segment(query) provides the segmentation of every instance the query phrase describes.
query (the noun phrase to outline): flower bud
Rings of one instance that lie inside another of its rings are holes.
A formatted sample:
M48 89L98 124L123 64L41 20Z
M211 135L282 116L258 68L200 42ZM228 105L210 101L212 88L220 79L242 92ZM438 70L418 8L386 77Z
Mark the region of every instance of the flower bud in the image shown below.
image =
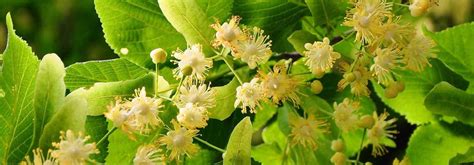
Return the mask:
M397 96L399 92L398 87L396 85L392 85L393 83L390 85L386 88L385 87L384 96L387 98L391 99L397 97Z
M365 115L361 117L358 122L357 125L362 128L366 128L367 129L372 128L372 125L373 127L375 121L374 120L372 116L370 115Z
M338 152L342 152L344 149L344 144L341 139L336 139L338 140L333 140L331 143L331 149L334 151Z
M181 71L184 76L188 76L192 74L193 72L193 68L190 66L186 66L182 69L181 70Z
M330 161L336 165L345 165L346 161L346 157L344 153L340 152L336 152L331 158Z
M404 83L402 81L398 81L394 83L395 87L397 88L399 93L403 91L404 91L405 87Z
M155 49L150 52L150 56L154 64L162 63L166 62L166 59L167 55L166 51L161 48L156 48L158 49Z
M316 70L312 72L315 76L317 78L321 78L325 75L325 71L320 70Z
M346 73L343 75L344 79L348 82L353 82L356 78L355 74L351 72L347 72L349 73Z
M311 84L311 91L316 94L322 93L320 92L323 90L323 86L321 82L318 80L314 80Z

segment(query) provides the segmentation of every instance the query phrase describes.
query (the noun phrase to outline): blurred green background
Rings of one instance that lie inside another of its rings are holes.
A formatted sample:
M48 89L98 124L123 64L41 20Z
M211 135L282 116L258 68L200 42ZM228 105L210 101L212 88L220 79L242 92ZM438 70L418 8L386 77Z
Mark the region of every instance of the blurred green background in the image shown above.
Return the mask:
M5 16L8 11L12 14L14 25L18 35L23 37L30 45L35 53L41 58L44 54L56 52L62 59L67 66L75 62L102 59L108 59L117 57L108 46L105 41L99 19L95 11L93 0L0 0L0 52L3 52L6 42ZM440 0L440 6L434 8L426 19L420 20L427 24L430 29L437 31L459 24L472 21L474 0Z
M40 57L48 53L57 53L62 59L66 66L76 62L99 59L115 58L116 57L112 51L105 42L100 22L94 8L94 4L93 0L0 0L0 52L3 52L6 42L6 38L5 15L10 11L17 34L26 40L36 54Z

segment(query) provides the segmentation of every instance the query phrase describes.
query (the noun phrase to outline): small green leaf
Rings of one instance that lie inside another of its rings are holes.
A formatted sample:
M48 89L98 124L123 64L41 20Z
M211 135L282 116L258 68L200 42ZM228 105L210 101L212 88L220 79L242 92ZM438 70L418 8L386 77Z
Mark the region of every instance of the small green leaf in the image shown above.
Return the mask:
M234 4L233 13L242 17L241 23L246 25L253 26L257 26L265 31L264 35L269 35L272 42L272 50L278 52L293 51L294 49L289 43L287 39L296 29L300 29L300 27L295 20L300 20L308 11L307 7L303 5L285 0L261 0L257 1L253 0L234 0Z
M246 117L240 121L236 126L232 132L225 152L223 157L224 159L224 165L244 165L248 164L249 165L251 161L251 155L250 157L251 150L252 126L251 122L249 117Z
M87 101L84 96L86 91L83 89L78 89L67 96L59 111L57 111L51 119L46 125L41 136L39 144L42 149L46 150L51 148L52 142L59 142L60 131L64 131L71 130L75 133L81 132L85 134L85 128L87 113Z
M276 143L271 144L267 144L265 143L252 148L252 158L257 161L261 163L263 165L282 164L282 160L283 156L282 153L283 153Z
M474 138L472 132L474 132L474 128L464 125L457 123L451 125L435 123L426 125L420 126L414 131L409 141L407 150L406 155L410 160L411 164L438 165L444 165L449 164L450 159L454 157L458 154L463 154L467 152L469 148L474 147Z
M460 121L470 125L474 126L474 94L469 94L453 86L446 82L442 82L437 84L426 97L424 103L427 109L432 112L436 114L451 116L456 117Z
M94 61L90 61L82 63L77 63L67 67L66 72L66 76L64 80L66 84L68 89L73 90L82 87L89 87L98 82L111 82L127 80L134 79L141 77L148 73L148 70L133 63L132 63L125 59L112 59L114 60Z
M215 160L216 158L222 156L214 151L213 151L201 148L197 154L192 156L193 157L185 157L184 165L202 165L211 164L215 163Z
M158 0L159 5L167 19L173 26L179 32L184 36L186 40L189 45L196 44L200 44L203 46L203 50L207 56L211 56L211 53L213 53L213 48L211 43L214 38L215 31L209 26L214 23L210 19L214 16L220 15L220 9L223 10L223 15L227 15L230 13L230 9L229 5L232 4L232 1L221 0L210 3L205 3L194 0ZM219 12L219 13L209 13L209 11ZM207 10L210 8L212 10Z
M149 54L155 48L162 48L170 52L177 49L178 47L183 48L187 47L183 36L174 29L164 16L156 0L131 1L125 0L94 0L96 10L101 22L105 36L106 41L116 54L123 58L125 58L141 66L148 67L153 66ZM127 54L120 53L122 48L128 50Z
M35 111L35 120L38 122L35 122L35 136L34 143L36 144L42 134L43 128L53 116L61 107L64 101L65 97L66 87L64 81L65 72L64 65L61 60L57 55L53 54L46 54L43 58L39 65L38 73L36 78L35 97L34 103Z
M210 114L209 117L212 118L217 119L222 121L223 120L227 118L234 112L235 108L234 109L234 104L236 97L236 88L240 85L236 78L235 77L232 81L227 84L223 86L217 87L213 87L212 90L214 90L216 94L215 99L216 97L216 107L212 108L208 110Z
M6 48L3 54L2 74L0 84L5 96L0 98L0 158L1 164L17 163L24 158L25 154L29 151L32 146L34 129L34 96L36 75L38 68L38 60L27 43L15 34L10 14L7 14L6 21L8 36L8 40Z
M135 89L140 89L144 87L149 95L153 94L153 88L154 78L153 74L149 74L136 79L115 82L101 83L97 83L89 89L87 90L86 94L86 98L88 102L88 115L94 116L101 115L107 111L107 106L109 105L118 97L124 98L133 96ZM165 83L167 80L162 79L159 81ZM168 88L163 85L161 85L160 88Z
M323 24L331 26L335 23L336 20L341 20L345 16L345 12L348 5L347 1L341 0L305 0L306 3L313 17L316 24L322 25Z
M424 71L420 73L416 72L408 71L400 71L396 73L400 75L402 81L405 85L405 89L403 92L399 93L397 97L393 99L387 99L384 95L384 91L381 86L377 84L373 80L374 87L376 92L382 100L385 103L395 111L403 115L407 119L409 123L416 124L422 124L434 121L435 119L434 115L429 111L428 111L423 103L425 97L433 87L437 84L442 81L446 81L458 87L462 87L466 85L465 81L459 76L454 73L448 69L441 63L437 60L431 60L432 67L426 67Z
M317 40L317 36L316 36L311 33L304 30L296 30L298 31L294 31L288 38L288 41L292 44L294 48L298 53L303 54L304 50L305 51L307 50L303 46L307 43L312 43Z
M462 76L465 79L471 82L474 82L474 48L471 43L474 43L474 38L465 36L474 36L474 23L468 23L466 24L460 25L431 35L434 41L437 43L438 47L441 51L438 56L439 59L455 72Z
M277 107L276 106L271 104L271 103L264 102L262 105L262 108L258 110L258 111L255 115L255 116L254 120L252 124L253 124L254 131L258 131L260 129L275 115Z

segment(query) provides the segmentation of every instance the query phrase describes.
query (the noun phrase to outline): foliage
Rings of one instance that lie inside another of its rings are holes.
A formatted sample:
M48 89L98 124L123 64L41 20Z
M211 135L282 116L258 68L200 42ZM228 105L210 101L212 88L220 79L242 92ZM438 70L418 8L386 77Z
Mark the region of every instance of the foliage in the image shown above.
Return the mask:
M423 7L415 2L402 5L402 1L326 0L211 0L207 1L191 0L94 0L94 5L103 29L105 40L119 58L78 62L66 67L60 57L54 54L44 55L40 62L27 43L15 33L10 13L6 17L8 44L0 58L0 164L14 164L51 153L53 163L69 163L59 154L71 151L64 148L72 138L82 142L68 145L82 154L70 154L67 158L89 163L136 164L146 160L171 164L307 164L364 164L383 154L404 154L405 160L413 164L454 164L472 162L474 158L474 104L474 58L473 48L474 24L468 23L438 32L431 32L424 27L422 32L417 29L415 16L435 6L435 2ZM396 138L406 121L416 130L410 136L407 148ZM380 163L389 164L393 161L382 157ZM87 155L80 160L78 155Z

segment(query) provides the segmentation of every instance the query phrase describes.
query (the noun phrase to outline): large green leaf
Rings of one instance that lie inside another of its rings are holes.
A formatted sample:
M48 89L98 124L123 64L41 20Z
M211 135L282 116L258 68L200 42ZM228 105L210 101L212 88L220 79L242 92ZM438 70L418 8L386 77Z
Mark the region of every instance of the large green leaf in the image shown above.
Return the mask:
M67 96L59 111L57 111L51 119L46 125L41 136L39 144L42 149L46 150L52 147L52 142L59 142L60 131L64 131L71 130L75 133L81 132L85 134L85 126L87 114L87 102L84 96L86 91L82 89L78 89Z
M293 32L294 30L298 28L298 20L302 18L308 11L307 7L287 0L261 0L257 1L253 0L234 0L234 4L233 13L242 17L241 23L247 25L260 27L264 30L266 35L270 35L272 42L272 50L279 52L290 51L294 50L292 46L289 43L287 39Z
M107 106L111 104L117 97L125 98L133 96L135 89L140 89L145 86L148 95L152 95L154 91L154 83L155 79L153 74L149 74L135 79L116 82L101 83L97 83L89 89L87 90L86 94L86 98L88 102L88 115L97 116L102 114L107 111ZM168 83L160 75L160 83L159 90L164 90L169 87Z
M186 40L189 45L196 44L201 44L205 53L209 56L213 51L211 42L214 38L215 31L209 26L214 23L212 19L225 19L229 14L231 10L232 1L224 0L203 1L189 0L158 0L161 9L166 17L173 26L184 36Z
M184 164L187 165L206 165L215 163L215 159L221 155L214 151L209 150L201 148L197 154L192 156L193 157L185 157Z
M64 65L61 60L57 55L53 54L46 54L43 58L39 65L39 68L36 81L34 106L35 108L35 120L38 122L35 122L35 136L34 143L37 143L42 133L44 127L53 116L55 112L59 110L64 101L65 96L66 88L64 81L65 72Z
M434 87L428 94L425 99L424 103L427 109L433 113L438 114L456 117L460 121L474 126L474 94L469 94L461 90L454 87L446 82L441 82Z
M240 85L236 78L235 77L232 81L227 84L223 86L217 87L213 87L212 90L214 90L216 94L215 99L216 97L216 107L212 108L208 110L210 114L209 117L212 118L216 119L223 120L229 117L235 109L234 107L234 103L236 98L236 88Z
M23 159L32 144L34 128L34 106L33 102L34 98L34 91L37 69L38 71L38 60L27 43L15 34L10 14L7 14L6 20L8 32L8 41L6 49L3 53L3 57L1 86L6 97L0 97L0 159L2 164L15 163Z
M103 138L108 131L107 128L107 122L105 117L103 116L87 116L86 122L85 125L86 134L91 137L91 141L97 142ZM105 159L108 154L108 141L107 139L102 142L102 143L97 145L98 151L99 149L99 154L93 155L92 154L91 158L101 163L105 163Z
M438 55L439 59L455 72L459 74L465 79L471 82L474 82L474 48L472 45L474 42L474 37L466 37L469 36L474 36L474 23L468 23L451 28L431 35L432 37L438 45L438 48L442 50Z
M401 77L401 81L405 82L405 89L403 92L399 93L397 97L393 99L388 99L384 96L384 92L380 85L374 85L375 90L384 103L385 103L395 111L403 115L407 119L409 123L416 124L421 124L430 122L435 120L434 116L431 112L427 110L423 103L426 96L431 89L437 84L442 81L446 81L460 88L467 85L462 78L448 69L441 63L437 60L431 60L432 67L427 67L422 73L407 71L403 71L397 72Z
M327 25L332 26L331 24L334 24L336 20L341 19L345 16L345 12L347 5L347 1L343 0L305 0L306 3L313 17L316 24L323 24Z
M226 151L223 156L224 160L224 165L237 165L250 164L251 161L250 156L251 150L252 126L251 122L249 117L246 117L240 121L236 126L232 132L227 146Z
M148 73L148 70L144 68L132 63L125 59L112 59L114 60L98 61L90 61L82 63L77 63L67 67L66 72L66 76L64 80L67 86L67 88L73 90L82 87L87 87L91 86L95 83L100 82L111 82L127 80L134 79L138 78Z
M458 154L463 154L467 152L469 148L474 146L474 138L472 132L474 132L474 128L464 125L457 123L451 125L435 123L432 124L421 126L416 129L410 139L408 146L406 155L410 160L411 164L418 165L416 164L433 165L445 165L449 163L450 159L454 157Z
M262 105L262 106L255 115L255 117L252 124L253 124L253 127L254 131L257 131L267 124L267 123L275 114L277 110L277 106L274 105L270 103L264 102Z
M106 41L114 51L116 53L121 57L125 58L141 66L151 66L152 64L149 54L151 50L159 47L168 51L175 50L179 47L181 48L185 48L186 44L184 37L171 26L162 13L160 8L156 0L131 1L129 0L95 0L94 3L102 25ZM128 49L128 54L119 53L122 48Z
M276 143L270 144L265 143L263 144L262 144L252 148L252 158L259 162L263 165L282 164L283 153L282 155L282 149L280 149Z

